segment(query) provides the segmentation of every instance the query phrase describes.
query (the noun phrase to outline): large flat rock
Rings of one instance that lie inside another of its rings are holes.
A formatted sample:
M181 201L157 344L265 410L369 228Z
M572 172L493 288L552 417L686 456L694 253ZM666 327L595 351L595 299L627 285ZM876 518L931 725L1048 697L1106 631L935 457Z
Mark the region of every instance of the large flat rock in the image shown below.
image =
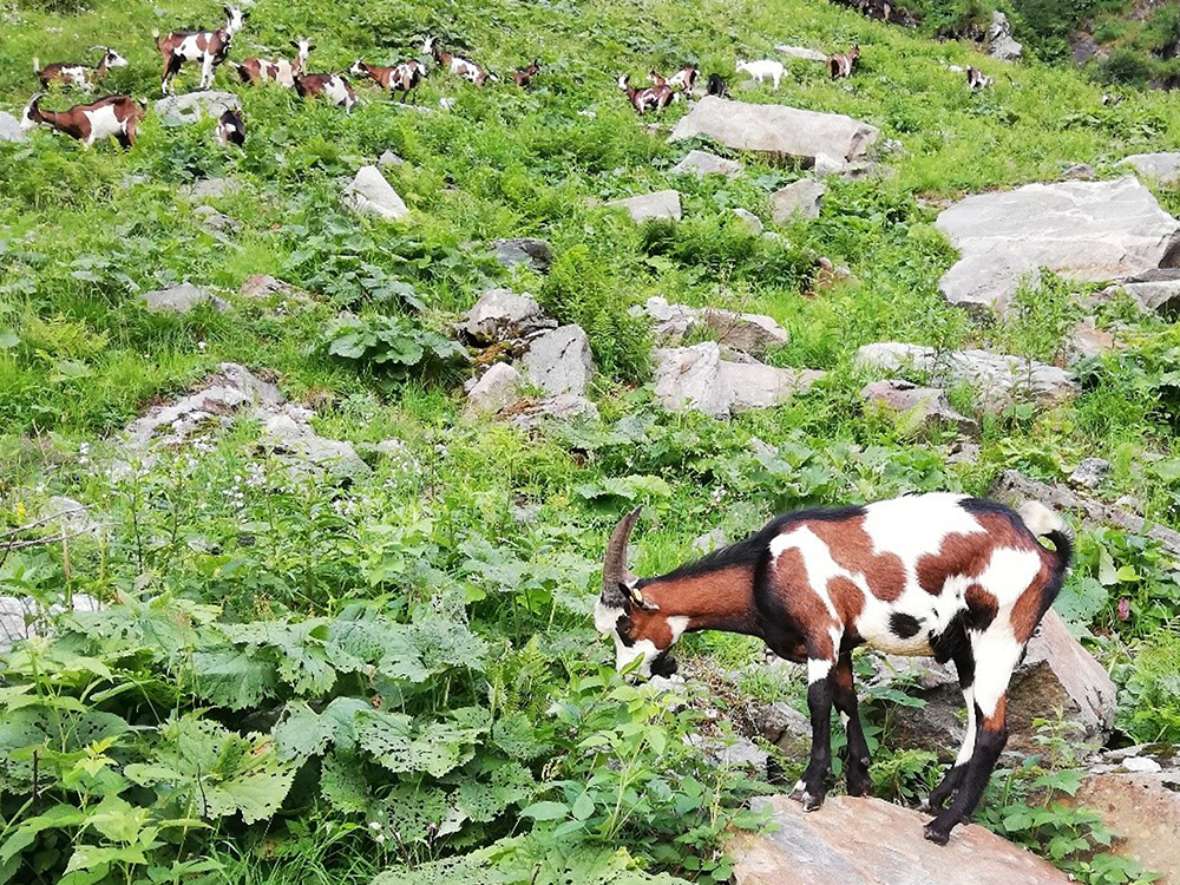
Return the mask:
M696 411L718 418L724 418L745 410L771 407L788 401L794 394L808 390L825 373L815 370L777 368L754 361L740 362L723 359L720 347L714 342L704 342L690 347L656 349L654 388L656 400L668 411Z
M754 104L707 96L699 101L676 125L670 137L672 141L704 136L735 150L758 151L813 161L820 156L843 163L861 158L879 135L879 131L871 125L844 115L817 112L773 104Z
M1162 184L1170 184L1180 181L1180 151L1135 154L1127 157L1121 163L1132 166L1140 176L1157 181Z
M1161 267L1174 266L1180 258L1180 223L1161 208L1152 193L1132 176L1104 182L1069 181L1052 184L1032 184L1017 189L969 196L943 211L935 224L960 252L960 260L943 276L939 286L946 299L954 304L1004 312L1023 279L1033 281L1042 267L1077 281L1096 282L1126 278Z
M978 885L982 883L1020 883L1024 885L1059 885L1070 880L1044 860L977 825L961 825L954 830L948 845L939 847L922 836L927 815L873 798L829 797L819 812L805 813L800 804L782 795L755 800L754 808L769 808L776 830L759 833L739 833L730 838L726 849L734 861L734 880L737 885L917 885Z

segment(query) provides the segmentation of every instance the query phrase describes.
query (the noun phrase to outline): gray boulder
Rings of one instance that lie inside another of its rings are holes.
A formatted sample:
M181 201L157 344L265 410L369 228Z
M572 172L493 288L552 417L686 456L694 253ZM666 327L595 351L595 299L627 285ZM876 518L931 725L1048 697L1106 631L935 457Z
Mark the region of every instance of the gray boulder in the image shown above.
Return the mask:
M998 10L992 12L992 18L986 33L986 39L989 55L1002 60L1013 61L1022 58L1022 45L1013 38L1011 25L1005 14Z
M511 238L495 240L492 244L496 258L503 266L510 268L520 265L526 265L538 273L547 273L553 258L552 247L544 240L532 238Z
M713 342L706 342L690 347L657 349L654 389L656 399L669 411L698 411L713 417L723 418L747 409L771 407L787 401L797 392L806 391L824 373L816 371L775 368L758 362L736 362L723 359L719 345Z
M1132 166L1139 175L1163 184L1172 184L1180 180L1180 152L1154 152L1131 155L1125 158L1122 163Z
M1041 267L1073 280L1095 282L1125 278L1153 270L1180 258L1180 222L1162 210L1153 195L1132 176L1116 180L1097 182L1072 181L1049 184L1031 184L1014 190L985 193L967 197L939 214L936 225L960 252L960 259L940 280L940 290L951 303L988 310L1005 311L1022 280L1034 283Z
M468 402L465 410L471 415L494 415L519 400L524 383L524 379L516 368L507 363L497 363L490 367L478 380L474 378L467 389Z
M1153 272L1146 273L1115 284L1101 291L1094 296L1094 301L1101 303L1112 299L1120 293L1126 293L1145 312L1154 311L1168 318L1175 318L1180 312L1180 271L1175 268L1162 268Z
M693 149L674 167L672 171L679 174L695 174L701 176L713 174L718 174L731 177L741 172L742 166L739 162L721 157L705 151Z
M809 717L789 704L781 701L769 705L758 714L755 724L762 737L777 746L789 760L803 758L810 750L812 731Z
M220 117L226 110L241 111L240 101L236 95L228 92L208 91L199 91L180 95L168 96L155 102L155 111L164 126L176 126L194 123L207 116L215 119Z
M868 384L861 391L862 398L871 406L899 417L912 424L915 428L930 429L946 424L955 425L963 435L974 436L980 432L978 422L959 413L951 407L944 390L938 388L922 387L904 380L889 379Z
M557 322L546 315L538 303L529 294L518 294L504 288L486 290L467 315L466 320L460 329L467 338L480 345L525 338L545 329L556 329Z
M756 151L814 161L817 156L825 155L841 163L861 158L880 133L875 127L843 115L816 112L775 105L745 103L706 95L676 125L670 137L673 141L704 136L735 150Z
M756 773L760 777L764 776L767 769L768 754L747 738L737 735L722 737L696 732L683 736L684 743L700 752L710 765L731 768L744 768Z
M289 405L265 415L259 442L262 448L280 456L293 476L300 477L308 476L320 479L347 480L368 475L371 471L349 442L324 438L315 431L310 422L311 412L300 407Z
M788 222L793 216L798 215L806 219L813 219L819 216L823 198L826 192L826 186L823 182L809 178L804 178L785 186L774 193L771 198L772 217L775 223L782 224Z
M279 297L303 301L312 301L310 294L286 282L269 275L252 275L243 282L239 290L239 294L248 299L268 299L274 297Z
M625 209L636 224L651 220L669 220L678 221L682 218L680 196L677 191L670 189L637 196L610 201L604 205Z
M227 302L204 289L186 282L181 284L163 289L149 291L141 294L140 298L150 312L157 313L166 312L184 314L189 312L201 304L209 303L218 311L228 310L229 306Z
M662 297L652 296L641 309L653 322L653 330L658 340L665 345L679 345L689 334L704 331L714 335L719 344L750 354L761 354L771 347L787 344L790 339L788 331L769 316L757 314L743 313L717 308L694 308L686 305L670 304Z
M399 221L408 218L409 212L403 201L376 166L368 165L360 168L352 181L345 190L343 198L344 204L355 212L388 220Z
M569 324L540 334L532 341L528 351L522 359L522 365L529 381L551 395L566 394L583 395L594 370L588 337L580 326Z
M16 117L9 113L0 111L0 142L26 142L28 139L27 134L20 127L20 122Z
M1112 464L1107 460L1099 458L1087 458L1082 460L1068 478L1072 485L1088 489L1096 489L1112 471Z
M404 164L405 160L392 151L387 149L379 157L377 163L378 167L383 168L394 166L399 166Z
M241 229L241 223L235 219L207 205L200 205L193 210L193 215L203 227L214 234L221 235L235 233Z
M1065 343L1065 364L1071 367L1084 360L1100 357L1118 346L1115 336L1111 332L1097 327L1095 317L1091 316L1078 321L1068 333Z
M764 229L763 223L759 217L753 213L743 208L734 208L732 212L749 232L754 235L758 235L762 233Z

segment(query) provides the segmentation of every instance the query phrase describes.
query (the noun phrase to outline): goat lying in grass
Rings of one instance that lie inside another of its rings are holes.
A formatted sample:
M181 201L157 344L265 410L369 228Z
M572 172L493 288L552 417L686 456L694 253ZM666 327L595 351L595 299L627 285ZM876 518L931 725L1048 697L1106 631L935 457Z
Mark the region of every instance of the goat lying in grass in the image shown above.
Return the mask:
M37 58L33 58L33 69L43 89L48 89L52 83L71 84L88 93L92 92L96 84L105 78L109 70L128 66L127 60L114 50L109 48L104 48L102 58L96 66L92 67L78 63L58 62L41 67Z
M823 804L830 767L830 720L833 703L845 720L848 752L846 774L849 795L865 795L870 789L868 748L858 714L850 652L862 643L895 655L933 655L939 662L954 660L967 710L967 729L958 757L928 801L937 816L925 826L926 839L945 845L954 826L968 818L980 799L1007 738L1006 693L1010 677L1032 635L1060 588L1071 557L1071 542L1062 520L1041 504L1027 503L1019 514L995 502L946 493L907 496L856 507L805 510L779 517L750 537L658 578L641 579L627 572L627 542L640 511L631 512L614 528L605 553L602 592L594 613L597 630L613 635L618 670L636 665L641 675L670 675L675 667L667 652L684 632L711 629L758 636L780 657L808 665L808 700L813 736L809 764L794 793L809 812ZM1048 537L1055 549L1044 548L1037 538Z
M88 104L74 106L63 112L42 110L39 105L45 93L39 93L33 97L25 108L20 125L26 132L41 124L64 133L81 142L87 148L91 147L96 141L114 137L123 148L129 148L135 143L138 125L145 113L145 107L128 96L108 96Z

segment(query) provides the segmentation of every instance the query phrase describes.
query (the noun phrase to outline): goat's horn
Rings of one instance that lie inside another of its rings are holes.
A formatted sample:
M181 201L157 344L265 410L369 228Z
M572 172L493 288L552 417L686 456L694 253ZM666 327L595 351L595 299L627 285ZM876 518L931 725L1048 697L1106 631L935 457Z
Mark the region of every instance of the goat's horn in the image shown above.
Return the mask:
M603 584L602 599L605 604L621 605L625 597L620 588L620 584L628 584L635 579L627 567L627 554L629 537L642 509L637 507L621 519L612 532L607 546L603 568Z

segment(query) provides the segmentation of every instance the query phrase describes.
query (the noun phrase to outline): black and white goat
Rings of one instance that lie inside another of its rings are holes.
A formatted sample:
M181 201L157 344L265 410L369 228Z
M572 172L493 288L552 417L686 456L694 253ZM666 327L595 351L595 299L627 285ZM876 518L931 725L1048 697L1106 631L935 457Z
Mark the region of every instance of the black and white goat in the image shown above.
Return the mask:
M977 91L991 86L993 82L993 78L985 74L981 71L971 66L966 69L966 77L968 86L971 91Z
M246 128L240 111L232 109L226 109L219 118L216 130L216 138L219 144L226 146L232 144L243 148L246 137Z
M316 47L308 39L302 37L290 43L297 51L294 60L278 59L273 61L256 57L250 57L234 65L243 83L258 85L273 82L290 89L294 89L294 77L302 73L306 68L310 52Z
M728 86L725 80L720 74L712 73L707 80L706 91L707 95L718 97L728 97Z
M427 74L426 65L415 59L403 61L393 66L385 66L371 65L358 58L350 69L351 74L358 77L371 79L388 92L401 92L407 97Z
M41 67L38 58L33 58L33 69L43 89L48 89L55 81L64 85L73 85L88 93L92 92L97 83L106 78L109 70L128 66L127 60L116 51L108 47L101 47L103 51L103 56L97 65L93 67L78 63L66 62L57 62Z
M341 107L350 112L357 102L357 96L352 86L346 78L337 74L317 73L297 74L294 79L294 89L303 98L313 98L322 96L336 106Z
M843 79L851 76L860 58L860 49L858 44L854 44L847 53L831 55L828 60L828 67L831 79Z
M145 115L145 107L129 97L120 95L105 97L89 104L77 105L60 112L40 109L40 103L45 93L39 93L30 100L23 113L20 125L23 130L28 131L38 126L43 125L64 133L81 142L88 149L97 141L114 137L123 148L129 148L135 143L138 125Z
M895 655L932 655L940 661L954 660L967 710L967 730L957 759L928 799L937 816L925 826L926 839L945 845L954 826L967 819L977 804L1007 739L1006 694L1010 677L1036 627L1058 593L1071 558L1071 538L1062 520L1040 503L1026 503L1018 513L994 502L948 493L908 495L859 507L805 510L781 516L750 537L660 577L641 579L627 571L627 544L639 510L626 515L614 529L605 554L602 592L593 616L598 630L613 637L619 671L635 665L641 675L669 675L676 668L667 651L685 632L712 629L761 637L776 655L808 665L808 700L813 736L809 764L794 793L808 811L821 807L830 769L830 716L833 703L846 722L848 754L846 769L848 794L861 796L870 790L869 753L856 706L851 651L862 643ZM1048 538L1054 549L1043 547L1040 537Z
M175 77L185 62L200 63L202 70L199 89L207 89L212 85L215 68L226 59L233 36L242 29L248 15L235 6L225 6L226 21L224 27L210 31L175 31L163 36L156 35L156 42L163 59L162 92L169 95Z
M631 105L637 113L642 114L652 110L662 110L677 99L677 92L664 83L640 89L630 86L628 75L620 75L617 81L618 86L626 95Z
M487 81L496 79L487 70L474 62L456 55L443 49L442 44L433 37L427 37L422 46L422 51L432 57L438 65L453 74L462 77L477 86L483 86Z

